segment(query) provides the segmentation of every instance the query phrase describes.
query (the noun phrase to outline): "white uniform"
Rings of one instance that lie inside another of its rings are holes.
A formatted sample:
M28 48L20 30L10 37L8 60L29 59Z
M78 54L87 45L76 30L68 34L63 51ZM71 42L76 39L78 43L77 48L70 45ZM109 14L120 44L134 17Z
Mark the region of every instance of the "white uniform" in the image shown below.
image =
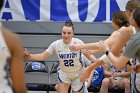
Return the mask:
M1 30L0 31L0 93L13 93L13 90L11 86L10 85L10 84L7 73L6 68L8 65L7 59L11 56L10 55L8 48L6 44L3 36Z
M81 53L80 51L72 52L70 51L69 47L73 44L79 43L82 44L84 43L80 40L76 38L72 38L71 42L69 43L71 44L65 44L63 43L63 39L57 40L52 43L46 51L50 54L52 54L56 53L59 59L60 65L60 69L58 71L58 78L60 82L68 83L71 84L72 89L75 91L79 91L83 90L83 85L84 85L81 81L80 83L80 78L81 72L83 68L83 63L81 61Z
M116 69L116 68L110 61L109 72L112 74L118 74L123 73L127 71L127 66L123 68L120 70ZM113 78L116 83L123 79L123 77L113 77Z

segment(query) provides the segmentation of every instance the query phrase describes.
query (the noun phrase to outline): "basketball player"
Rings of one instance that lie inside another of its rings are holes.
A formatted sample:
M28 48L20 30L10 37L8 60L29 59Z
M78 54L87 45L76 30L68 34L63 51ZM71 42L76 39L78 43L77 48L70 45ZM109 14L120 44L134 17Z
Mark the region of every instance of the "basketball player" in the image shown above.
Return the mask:
M74 27L72 23L73 22L66 22L62 27L61 31L62 39L57 40L52 43L43 53L37 54L30 54L29 51L26 50L24 53L24 56L26 60L35 60L40 61L44 60L50 56L55 53L58 57L60 62L60 68L58 72L58 81L59 79L58 88L58 93L68 93L69 86L71 85L71 86L73 93L84 93L84 83L80 81L80 77L83 67L81 60L81 51L71 52L69 48L72 44L77 43L83 44L84 43L80 40L76 38L73 38L74 34Z
M138 62L140 62L140 18L139 20L140 12L140 7L138 7L133 11L131 19L131 24L135 27L136 33L133 37L131 37L126 46L125 50L121 56L119 57L114 56L112 52L110 50L107 44L102 41L100 41L101 46L102 44L102 49L107 52L106 53L106 54L114 65L119 68L121 68L125 66L128 62L130 59L130 58L134 58L138 59ZM136 86L135 84L135 86L134 89L135 87L134 93L139 93L140 91L139 85L140 85L138 81Z
M124 12L123 11L120 11L113 13L112 20L112 25L115 31L112 33L110 37L105 40L105 41L110 47L111 48L116 40L117 40L117 38L120 34L120 32L124 29L129 26L128 21L126 17ZM90 69L89 74L91 70L92 72L92 69L95 68L101 64L103 65L105 63L102 61L101 60L99 65L99 62L92 63L92 65L88 66L89 67L85 69L87 70ZM105 55L103 55L100 59L104 60L106 62L107 61L108 63L109 60L105 58ZM73 46L77 48L77 45L78 45L78 49L80 44L75 44L76 45L71 46L73 47ZM100 47L100 43L98 42L94 43L98 45L95 46L99 45ZM95 52L93 50L94 53L97 51L99 52L97 53L101 52L103 52L99 50L101 49L97 50ZM88 71L87 73L83 71L84 73L83 74L88 74ZM87 45L89 44L83 44L83 46ZM93 66L96 64L96 66L94 67ZM84 76L86 75L82 75Z
M9 32L9 30L5 28L0 25L0 93L27 93L27 91L24 82L25 84L24 80L24 76L23 61L23 53L20 41L18 36L15 34L11 32ZM4 0L0 0L0 11L2 7L3 6ZM8 72L7 67L11 68L10 69L10 77L8 77ZM14 44L13 42L14 40ZM10 80L11 78L11 82Z
M107 40L103 41L108 44L106 45L109 45L110 49L114 55L119 55L119 54L122 50L122 49L130 38L132 36L135 34L135 30L133 26L130 26L126 28L122 30L121 30L119 35L114 37L114 35L111 35ZM94 51L92 52L97 53L103 52L103 51L100 47L100 45L98 41L97 43L93 43L81 44L75 44L71 46L71 50L73 51L83 49L93 49ZM138 7L140 7L140 2L137 0L130 0L132 1L128 1L128 3L126 5L126 15L129 22L130 24L131 22L131 14L134 9ZM87 68L84 70L82 75L81 80L87 79L89 76L93 68L96 68L98 66L97 63L92 63L92 65L91 65ZM104 59L104 61L108 61L108 59L105 55L102 59ZM104 63L101 61L100 61L100 62ZM112 42L114 43L111 43Z

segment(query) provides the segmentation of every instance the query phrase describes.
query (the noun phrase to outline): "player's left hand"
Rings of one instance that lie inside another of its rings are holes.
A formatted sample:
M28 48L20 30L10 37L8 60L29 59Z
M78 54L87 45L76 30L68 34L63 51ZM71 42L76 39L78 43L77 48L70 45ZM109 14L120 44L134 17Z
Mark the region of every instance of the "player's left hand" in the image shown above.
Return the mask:
M81 82L85 82L89 77L92 70L88 67L87 67L83 69L80 79Z

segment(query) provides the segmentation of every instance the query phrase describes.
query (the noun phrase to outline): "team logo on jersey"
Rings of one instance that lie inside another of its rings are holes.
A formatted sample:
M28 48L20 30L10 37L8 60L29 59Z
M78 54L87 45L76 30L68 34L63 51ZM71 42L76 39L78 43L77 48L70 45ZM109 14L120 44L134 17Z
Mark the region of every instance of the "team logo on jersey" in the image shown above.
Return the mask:
M94 81L99 78L99 74L97 70L94 71L94 75L93 79Z

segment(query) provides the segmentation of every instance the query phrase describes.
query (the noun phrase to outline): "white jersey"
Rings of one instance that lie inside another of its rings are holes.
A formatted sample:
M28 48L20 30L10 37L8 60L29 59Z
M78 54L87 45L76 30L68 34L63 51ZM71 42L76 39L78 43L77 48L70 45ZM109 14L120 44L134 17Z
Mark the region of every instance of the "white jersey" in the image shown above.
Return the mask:
M69 44L65 44L63 43L63 39L58 40L53 42L46 51L50 54L56 53L59 59L60 63L60 69L64 72L72 73L73 72L79 71L83 67L81 61L81 53L80 51L72 52L70 51L69 47L73 44L74 44L78 43L83 44L83 41L79 40L81 39L76 38L72 38L71 42Z
M10 56L10 54L8 48L6 44L3 36L1 30L0 31L0 93L13 93L13 91L10 85L9 78L8 80L8 75L6 69L7 65L8 67L8 62L7 61Z
M127 66L126 66L120 70L116 69L116 68L110 61L109 64L110 65L109 68L109 72L112 74L118 74L123 73L127 71ZM113 79L117 82L121 80L122 79L124 78L122 77L113 77Z

